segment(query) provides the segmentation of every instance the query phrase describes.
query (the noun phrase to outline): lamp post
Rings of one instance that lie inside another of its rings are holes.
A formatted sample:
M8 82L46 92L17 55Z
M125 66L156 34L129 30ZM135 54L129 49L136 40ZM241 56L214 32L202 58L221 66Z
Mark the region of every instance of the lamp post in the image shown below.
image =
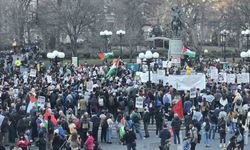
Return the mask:
M243 58L243 62L245 59L248 63L248 73L250 73L250 50L246 51L248 52L242 52L240 53L240 57Z
M122 60L123 55L122 57L122 37L127 33L123 30L119 30L115 33L119 36L120 40L120 57Z
M58 59L62 59L65 58L65 53L57 51L58 50L55 50L52 52L47 53L47 58L52 59L50 60L54 60L55 66L57 66L57 64L60 60Z
M139 53L138 57L142 60L142 65L144 61L147 65L148 67L148 82L147 84L150 89L151 86L151 75L150 71L151 73L151 68L150 63L154 61L154 59L158 59L159 57L159 53L155 52L156 53L152 53L149 49L145 54L143 53Z
M221 31L220 34L221 36L222 50L224 61L225 63L226 61L226 40L227 36L229 33L229 31L225 29Z
M245 29L247 30L243 30L241 33L244 38L245 36L247 41L246 45L247 51L249 47L249 43L250 31L249 29Z
M105 30L100 32L100 36L104 38L105 40L105 52L109 51L108 50L108 46L109 42L108 41L110 37L111 37L113 33L111 31Z

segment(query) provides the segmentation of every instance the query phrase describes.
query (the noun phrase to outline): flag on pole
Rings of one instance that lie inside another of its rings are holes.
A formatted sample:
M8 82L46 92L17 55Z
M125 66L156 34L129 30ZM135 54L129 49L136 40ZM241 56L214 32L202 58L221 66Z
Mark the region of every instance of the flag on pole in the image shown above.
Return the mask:
M173 107L173 112L178 114L178 116L181 120L183 117L183 112L182 99L178 100L180 101L177 101Z
M100 59L107 59L115 55L114 54L113 52L109 52L107 53L98 53L99 60Z
M183 47L181 51L184 55L191 57L195 57L196 55L196 53L185 47Z
M37 98L31 95L29 95L29 103L27 109L27 111L25 112L30 113L30 111L33 107L37 108L38 107L38 103Z
M115 73L117 68L118 68L120 62L120 58L115 59L113 60L113 64L110 68L106 75L106 77L107 77Z

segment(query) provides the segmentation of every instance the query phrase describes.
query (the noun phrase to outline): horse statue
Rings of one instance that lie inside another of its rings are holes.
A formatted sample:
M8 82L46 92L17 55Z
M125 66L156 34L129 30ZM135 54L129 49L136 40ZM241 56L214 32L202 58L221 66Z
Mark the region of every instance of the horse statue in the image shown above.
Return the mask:
M181 15L181 11L179 7L178 6L174 6L173 8L172 6L172 15L171 28L175 35L176 36L178 35L178 31L181 30L182 30L182 24L180 16Z

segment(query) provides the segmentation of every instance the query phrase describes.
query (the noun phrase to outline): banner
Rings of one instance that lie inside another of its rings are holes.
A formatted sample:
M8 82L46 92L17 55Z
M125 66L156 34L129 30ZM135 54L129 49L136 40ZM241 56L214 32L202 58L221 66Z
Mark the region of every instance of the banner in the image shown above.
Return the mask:
M172 85L175 89L180 90L190 90L192 88L197 88L195 89L200 88L198 89L202 90L206 88L206 83L205 76L204 74L200 74L198 75L171 75L168 77L168 81L169 85Z
M249 83L249 73L240 73L242 74L237 74L237 82L238 84L245 83Z
M165 77L165 70L162 70L158 69L157 72L158 75L164 75Z
M151 72L151 79L152 83L159 83L159 80L161 80L163 81L163 85L166 85L168 82L168 85L172 85L175 89L180 90L189 90L192 88L198 88L201 90L205 89L206 83L205 76L204 74L190 75L172 75L168 76L156 74L152 74ZM137 72L136 75L140 76L141 81L142 83L146 83L148 80L148 72L145 73L141 72L142 73Z
M30 72L30 76L32 77L36 77L36 69L31 69Z
M228 84L229 83L233 83L234 84L235 83L236 75L234 74L227 74L226 79Z

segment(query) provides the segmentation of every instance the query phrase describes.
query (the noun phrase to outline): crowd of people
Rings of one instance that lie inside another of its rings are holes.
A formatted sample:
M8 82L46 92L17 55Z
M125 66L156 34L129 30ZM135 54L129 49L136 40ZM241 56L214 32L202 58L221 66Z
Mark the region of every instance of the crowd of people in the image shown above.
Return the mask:
M100 143L112 144L114 135L117 134L120 145L126 145L128 150L136 150L136 140L143 140L150 137L148 126L155 123L156 129L156 134L160 139L160 149L165 150L169 150L172 136L175 144L183 143L183 150L194 150L197 143L203 143L205 147L210 147L210 141L215 140L216 133L219 133L220 143L220 147L226 147L231 150L237 147L243 150L244 146L248 141L248 132L250 128L250 112L249 105L250 97L249 84L242 84L238 87L233 84L211 82L206 84L206 89L202 90L196 89L196 98L190 98L190 91L178 91L170 85L156 84L152 84L149 88L134 77L135 73L127 69L125 65L121 62L119 67L115 75L107 77L104 75L108 70L109 65L91 66L86 63L76 67L69 62L65 64L58 61L51 62L47 68L44 63L29 59L24 59L26 58L25 51L23 55L18 55L16 60L10 59L13 55L8 56L1 67L1 87L0 124L1 128L0 133L0 149L4 149L5 146L12 145L19 149L26 150L33 144L41 150L52 150L68 149L77 150L81 148L88 150L101 150ZM222 70L218 61L211 59L207 60L199 59L199 65L192 66L194 70L206 73L210 65ZM182 100L184 119L173 111L174 99L179 96ZM229 72L235 72L247 71L247 66L242 63L236 63L223 70ZM171 66L167 73L177 74L180 69L176 66ZM143 109L135 108L136 99L143 99ZM23 68L36 70L35 76L24 73ZM208 102L201 94L214 95L214 100ZM181 142L180 135L182 128L185 132L185 138ZM226 143L227 136L230 136L230 144ZM45 99L45 103L42 104L41 97ZM155 67L161 67L160 63Z

